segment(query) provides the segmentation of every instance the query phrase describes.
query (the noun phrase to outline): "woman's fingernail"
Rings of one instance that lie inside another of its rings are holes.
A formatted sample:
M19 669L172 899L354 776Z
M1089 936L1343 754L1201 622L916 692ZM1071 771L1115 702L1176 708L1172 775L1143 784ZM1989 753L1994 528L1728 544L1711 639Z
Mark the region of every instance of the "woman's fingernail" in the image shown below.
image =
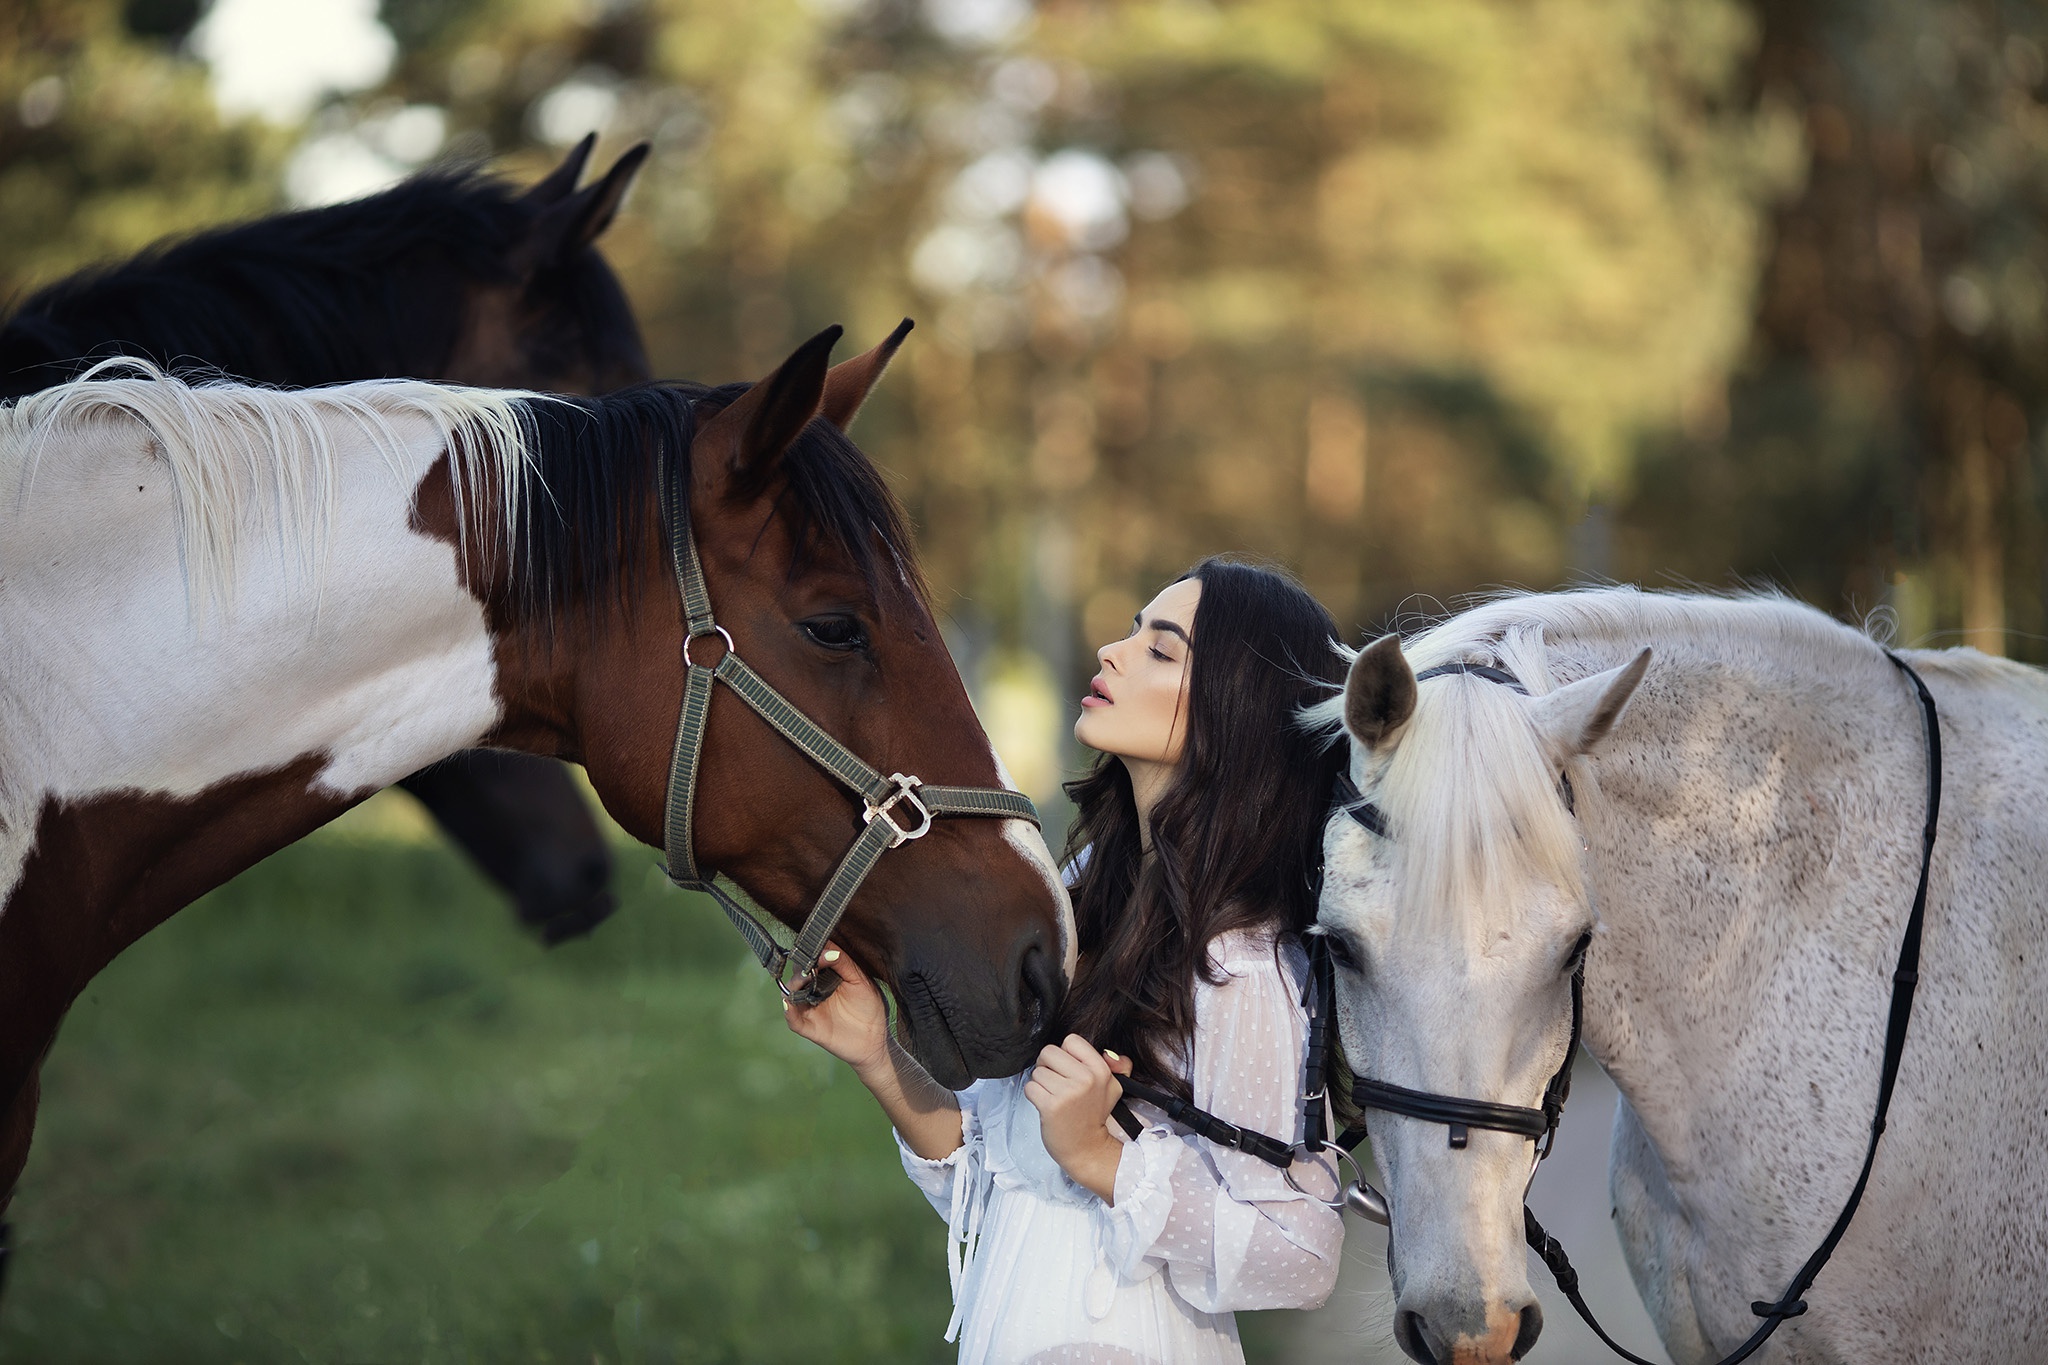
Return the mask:
M841 958L842 954L840 950L834 949L826 951L822 958L823 962L830 963L835 962Z
M1105 1049L1103 1055L1107 1058L1113 1060L1120 1060L1119 1054L1113 1050Z

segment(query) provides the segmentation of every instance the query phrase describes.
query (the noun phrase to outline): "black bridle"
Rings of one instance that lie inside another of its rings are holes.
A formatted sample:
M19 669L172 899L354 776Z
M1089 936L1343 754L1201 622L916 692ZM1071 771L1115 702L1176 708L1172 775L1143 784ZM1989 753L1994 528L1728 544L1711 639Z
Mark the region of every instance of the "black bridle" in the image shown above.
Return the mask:
M1716 1365L1737 1365L1756 1352L1784 1321L1807 1312L1804 1296L1847 1232L1866 1190L1896 1082L1912 1012L1941 794L1940 724L1937 706L1923 680L1903 658L1887 649L1886 656L1911 682L1922 712L1927 758L1927 795L1918 881L1895 968L1876 1106L1864 1159L1852 1190L1825 1237L1777 1300L1752 1302L1751 1311L1763 1321L1745 1341ZM1374 1108L1451 1126L1453 1147L1460 1147L1460 1125L1522 1134L1540 1142L1537 1162L1548 1155L1569 1084L1570 1070L1583 1028L1583 957L1571 978L1571 1039L1562 1067L1547 1087L1541 1108L1502 1105L1405 1089L1354 1076L1353 1097L1360 1109ZM1579 1292L1579 1277L1565 1250L1524 1204L1525 1240L1538 1254L1577 1313L1610 1349L1633 1365L1653 1364L1618 1344L1599 1323ZM1377 808L1361 798L1346 776L1340 783L1337 807L1376 835L1387 836L1386 821ZM1485 666L1452 664L1418 673L1417 681L1450 673L1468 673L1527 692L1513 675ZM1340 1147L1364 1138L1363 1122L1336 1139ZM1323 975L1334 976L1328 948L1319 955ZM1562 791L1569 810L1573 801L1568 783Z
M1755 1353L1784 1322L1808 1311L1804 1296L1843 1238L1864 1196L1886 1122L1911 1018L1942 788L1939 714L1933 697L1918 673L1899 655L1887 649L1885 657L1909 679L1921 708L1927 755L1927 795L1918 880L1894 972L1878 1095L1866 1152L1855 1184L1829 1231L1777 1300L1752 1302L1751 1311L1762 1320L1750 1337L1715 1365L1737 1365ZM1125 1093L1157 1105L1169 1118L1200 1134L1286 1169L1298 1158L1334 1150L1347 1156L1369 1135L1363 1119L1329 1138L1327 1093L1334 1061L1333 1012L1336 950L1328 932L1316 927L1305 936L1310 969L1302 1000L1309 1020L1303 1083L1303 1139L1298 1145L1243 1130L1156 1089L1125 1080ZM1447 1126L1451 1148L1466 1148L1469 1128L1479 1128L1522 1136L1538 1144L1531 1172L1549 1155L1570 1088L1571 1068L1582 1038L1584 955L1571 975L1570 1036L1563 1063L1547 1084L1539 1107L1518 1106L1415 1090L1351 1074L1352 1099L1360 1111L1375 1109ZM1524 1204L1524 1238L1551 1272L1561 1293L1602 1342L1631 1365L1655 1365L1618 1344L1601 1326L1580 1293L1578 1275L1563 1247ZM1391 837L1384 813L1340 773L1330 815L1346 815L1377 837ZM1386 1198L1361 1178L1345 1188L1338 1203L1381 1225L1390 1221ZM1457 673L1475 676L1527 693L1520 681L1503 669L1455 662L1418 673L1417 682ZM1569 778L1561 781L1560 794L1568 812L1576 813ZM1120 1103L1118 1120L1135 1137L1138 1123Z

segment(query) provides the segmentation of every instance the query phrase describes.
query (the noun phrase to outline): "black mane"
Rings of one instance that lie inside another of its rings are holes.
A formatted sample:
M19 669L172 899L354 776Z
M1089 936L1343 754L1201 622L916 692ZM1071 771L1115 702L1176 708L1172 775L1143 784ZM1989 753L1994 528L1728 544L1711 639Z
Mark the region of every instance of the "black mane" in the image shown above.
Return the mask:
M85 270L27 296L0 330L0 396L16 396L68 379L82 359L118 354L143 355L169 370L199 367L246 380L285 386L304 386L383 377L433 377L445 372L463 314L463 289L471 283L502 283L514 279L507 258L539 212L512 188L472 168L427 171L374 196L330 207L285 213L157 245L126 262ZM626 309L623 299L594 250L561 270L604 275L600 289L579 274L573 291L587 337L600 340L614 332L618 319L593 315ZM637 347L637 333L626 311L625 324Z
M690 449L698 425L746 391L745 383L715 387L683 383L648 383L597 398L521 399L528 435L530 486L516 538L512 583L515 610L529 619L551 619L604 606L632 589L628 557L652 504L659 507L669 481L680 480L686 514L691 476ZM901 572L914 593L923 596L902 511L874 464L834 425L819 418L808 425L778 463L779 510L787 520L798 551L789 571L795 576L822 545L844 554L874 586L885 571ZM738 488L734 496L754 497L766 489Z

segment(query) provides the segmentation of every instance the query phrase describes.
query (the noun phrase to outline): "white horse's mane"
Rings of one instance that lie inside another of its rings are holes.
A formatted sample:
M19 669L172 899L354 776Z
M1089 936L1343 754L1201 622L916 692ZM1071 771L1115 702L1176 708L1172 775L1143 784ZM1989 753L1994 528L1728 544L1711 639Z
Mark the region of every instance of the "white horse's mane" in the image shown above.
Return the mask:
M1519 911L1508 889L1536 876L1574 894L1582 888L1579 835L1559 796L1559 773L1539 744L1512 689L1468 674L1424 682L1416 711L1386 756L1366 755L1357 777L1388 818L1402 885L1402 914L1425 932L1456 926L1490 933L1512 928ZM1740 666L1838 668L1846 650L1872 651L1873 637L1782 595L1752 592L1725 596L1608 586L1557 593L1506 595L1443 621L1408 642L1403 652L1416 672L1456 661L1506 669L1539 697L1562 683L1551 668L1560 646L1609 644L1620 649L1602 668L1618 664L1647 644L1662 664L1703 655ZM1965 649L1913 654L1914 665L1958 674L2028 669ZM1303 711L1303 724L1332 735L1342 734L1342 694ZM1579 801L1600 799L1590 773L1577 760L1567 768Z
M220 600L232 591L238 547L251 536L272 535L315 576L334 515L336 432L359 432L394 467L407 440L393 424L408 417L425 421L448 447L458 513L477 489L491 489L501 526L512 528L532 481L520 476L529 459L527 403L540 395L389 379L294 391L215 380L188 382L141 358L119 357L97 363L72 381L24 397L0 410L0 504L20 508L32 494L37 476L66 438L80 437L98 423L133 422L143 426L173 490L181 558L195 600ZM518 539L506 534L497 540L510 548Z

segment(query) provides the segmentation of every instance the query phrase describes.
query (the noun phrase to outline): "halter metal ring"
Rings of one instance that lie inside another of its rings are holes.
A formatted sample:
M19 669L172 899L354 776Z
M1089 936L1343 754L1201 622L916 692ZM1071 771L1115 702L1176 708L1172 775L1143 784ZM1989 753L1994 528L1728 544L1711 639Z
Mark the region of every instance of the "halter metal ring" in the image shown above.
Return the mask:
M933 816L915 794L915 788L922 785L921 779L898 773L891 774L888 780L895 786L894 792L879 804L867 802L863 815L863 822L869 825L880 817L894 833L888 848L892 849L927 834L932 826ZM911 829L899 824L892 813L898 805L907 801L919 822Z
M1333 1143L1325 1143L1321 1152L1309 1153L1305 1144L1297 1143L1294 1148L1297 1164L1302 1162L1330 1172L1335 1198L1326 1199L1302 1187L1296 1179L1292 1164L1283 1171L1283 1177L1289 1186L1297 1192L1332 1209L1341 1210L1345 1207L1343 1171L1343 1164L1348 1162L1359 1181L1363 1182L1363 1172L1354 1155Z
M715 633L723 642L728 653L736 653L736 647L730 635L723 626L714 625L709 633ZM686 635L682 649L682 657L687 668L697 668L690 656L690 647L695 638L702 638L697 635Z

